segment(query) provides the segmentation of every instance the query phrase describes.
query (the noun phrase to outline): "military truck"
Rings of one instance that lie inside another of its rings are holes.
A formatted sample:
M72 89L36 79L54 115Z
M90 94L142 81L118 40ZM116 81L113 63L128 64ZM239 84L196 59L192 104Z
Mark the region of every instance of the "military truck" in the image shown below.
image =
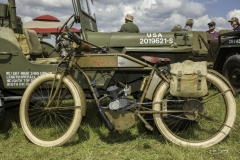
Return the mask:
M172 63L177 62L181 62L188 59L195 61L209 61L209 67L212 67L218 55L212 52L213 48L209 48L206 42L211 41L211 37L202 31L194 31L190 32L184 31L164 32L134 33L112 32L110 33L98 32L97 22L95 17L93 1L91 0L72 0L74 13L63 26L68 25L71 27L74 23L80 23L81 29L81 37L85 43L91 44L91 53L117 53L126 54L141 59L140 57L144 55L160 57L166 58L170 58ZM1 111L6 107L13 106L14 103L18 104L21 97L28 84L41 74L54 71L58 63L61 59L62 50L58 52L57 49L48 43L39 41L36 32L22 28L20 18L17 18L16 11L15 0L8 0L8 4L0 4L0 89L1 93L0 104ZM142 75L134 74L134 76L126 77L130 85L139 85ZM87 95L89 90L81 76L77 75L75 77ZM98 79L103 73L89 71L87 73L92 80ZM61 32L56 37L56 43L63 45L60 41ZM98 88L103 88L107 85L103 83L99 83ZM122 78L121 74L110 73L117 77ZM71 17L73 17L73 20L71 24ZM212 41L210 46L213 46ZM91 98L90 93L88 98Z
M225 31L221 30L220 33L219 38L211 41L211 54L212 54L216 55L216 59L214 63L213 69L223 74L229 81L237 94L238 93L240 92L240 42L240 31L233 31L227 30Z
M59 56L54 58L50 58L44 55L48 54L46 49L51 50L51 53L57 54L56 50L52 45L45 43L41 44L36 33L36 32L22 28L21 18L16 16L16 11L15 0L9 0L7 4L0 4L0 69L0 122L3 118L4 112L4 108L14 106L20 102L23 93L25 89L29 84L33 80L40 75L44 73L54 71L56 67L58 62L62 58Z
M192 31L172 30L172 32L140 33L130 33L116 32L106 33L98 32L97 27L97 23L94 12L92 0L84 0L80 2L75 0L73 4L77 20L81 24L82 38L87 41L99 46L104 47L110 52L114 53L114 52L131 55L131 56L139 58L143 55L150 55L160 57L166 57L170 58L172 62L180 62L189 59L195 61L209 61L209 67L224 75L230 82L236 92L240 92L240 78L239 49L240 45L239 32L234 32L231 30L219 30L220 35L218 39L212 39L211 35L207 34L203 31Z
M165 32L161 32L137 33L111 32L112 33L102 32L98 32L97 23L95 16L93 3L92 0L87 0L79 1L75 0L73 4L75 12L77 22L80 22L82 35L83 40L90 42L100 47L106 47L107 50L112 53L118 53L127 54L139 58L143 55L151 55L161 57L166 57L170 58L172 62L179 62L184 60L189 59L196 61L208 60L211 63L214 57L208 52L208 48L204 45L203 41L198 37L200 36L207 41L212 38L202 31L195 31L191 32L183 31ZM97 53L97 47L96 50Z

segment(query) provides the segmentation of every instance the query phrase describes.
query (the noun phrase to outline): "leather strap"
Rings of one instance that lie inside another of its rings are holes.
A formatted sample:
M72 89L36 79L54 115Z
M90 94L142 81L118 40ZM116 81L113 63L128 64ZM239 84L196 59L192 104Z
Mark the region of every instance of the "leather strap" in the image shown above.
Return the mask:
M177 87L177 91L181 91L181 83L182 71L178 71L178 78Z

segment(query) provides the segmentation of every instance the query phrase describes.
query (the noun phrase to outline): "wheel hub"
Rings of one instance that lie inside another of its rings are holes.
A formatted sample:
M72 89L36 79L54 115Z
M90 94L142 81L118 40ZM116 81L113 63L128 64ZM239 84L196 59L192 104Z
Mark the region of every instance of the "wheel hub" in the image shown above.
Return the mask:
M239 88L240 84L240 68L238 68L234 69L231 73L231 77L230 75L231 79L230 80L233 85L234 86L238 86Z
M190 120L197 120L195 119L199 118L199 114L202 114L204 111L204 106L202 102L196 99L189 99L191 100L187 100L184 104L183 106L183 110L189 111L190 112L185 112L184 115Z

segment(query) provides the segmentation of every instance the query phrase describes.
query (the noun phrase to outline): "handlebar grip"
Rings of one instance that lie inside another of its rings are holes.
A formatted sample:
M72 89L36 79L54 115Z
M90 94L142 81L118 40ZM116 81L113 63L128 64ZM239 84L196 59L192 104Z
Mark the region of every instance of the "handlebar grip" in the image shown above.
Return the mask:
M81 45L82 43L81 39L78 38L74 33L75 32L73 32L67 27L65 27L66 32L69 34L71 40L72 39L77 45Z

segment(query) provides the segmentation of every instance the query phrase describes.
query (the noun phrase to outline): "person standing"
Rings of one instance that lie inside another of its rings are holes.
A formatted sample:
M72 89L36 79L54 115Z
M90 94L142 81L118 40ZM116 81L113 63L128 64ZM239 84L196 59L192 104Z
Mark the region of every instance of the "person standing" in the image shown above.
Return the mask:
M231 23L231 27L232 26L234 31L240 31L240 27L238 18L236 17L232 17L231 20L227 21Z
M139 33L139 29L137 25L133 23L133 19L134 19L133 15L128 13L127 15L126 13L125 20L125 24L122 25L120 31L121 32L135 33Z
M215 31L215 29L216 23L212 21L209 23L208 24L209 29L210 30L206 31L206 33L211 35L212 37L212 39L214 39L218 38L218 34L219 35L217 31Z
M186 24L186 25L183 30L186 31L192 31L193 23L194 25L194 20L192 19L187 19Z

